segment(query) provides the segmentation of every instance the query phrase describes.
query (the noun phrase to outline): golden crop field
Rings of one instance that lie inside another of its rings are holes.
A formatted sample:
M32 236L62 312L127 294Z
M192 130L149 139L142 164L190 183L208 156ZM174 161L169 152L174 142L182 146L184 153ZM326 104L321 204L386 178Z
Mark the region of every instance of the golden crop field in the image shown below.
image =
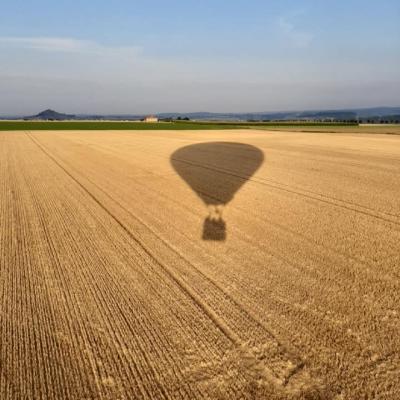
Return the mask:
M344 133L271 132L256 130L203 131L0 132L0 400L83 399L188 399L400 399L400 136Z

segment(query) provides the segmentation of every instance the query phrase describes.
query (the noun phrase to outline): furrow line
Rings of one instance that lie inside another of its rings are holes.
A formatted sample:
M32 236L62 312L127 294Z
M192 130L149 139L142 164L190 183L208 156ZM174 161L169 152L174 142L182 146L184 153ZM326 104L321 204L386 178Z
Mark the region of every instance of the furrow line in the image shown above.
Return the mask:
M79 251L80 250L76 249L76 252L79 253ZM122 288L120 287L118 290L119 290ZM166 277L162 278L165 279L165 278ZM151 329L150 332L152 332ZM46 155L46 157L47 157L47 156ZM143 256L142 255L142 257L143 257ZM176 284L176 283L175 282L175 284ZM187 294L186 293L186 295L187 295ZM129 304L129 301L128 302Z
M201 298L181 279L168 267L155 258L150 250L147 249L133 234L126 225L106 208L97 198L50 154L28 133L27 134L31 139L47 156L53 160L55 164L61 168L72 180L84 190L93 201L115 220L115 221L128 235L136 244L140 246L147 255L154 260L154 262L167 272L169 276L173 279L182 290L186 292L199 307L203 309L208 316L233 343L240 345L240 341L238 337L226 324L222 322L211 308L207 306Z

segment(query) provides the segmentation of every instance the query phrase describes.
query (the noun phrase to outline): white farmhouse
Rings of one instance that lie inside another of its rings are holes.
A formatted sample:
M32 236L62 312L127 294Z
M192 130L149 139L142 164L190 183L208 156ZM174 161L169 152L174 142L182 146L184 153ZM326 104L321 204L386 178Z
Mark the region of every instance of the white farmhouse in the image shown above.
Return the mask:
M148 116L144 118L144 122L158 122L158 118L155 116Z

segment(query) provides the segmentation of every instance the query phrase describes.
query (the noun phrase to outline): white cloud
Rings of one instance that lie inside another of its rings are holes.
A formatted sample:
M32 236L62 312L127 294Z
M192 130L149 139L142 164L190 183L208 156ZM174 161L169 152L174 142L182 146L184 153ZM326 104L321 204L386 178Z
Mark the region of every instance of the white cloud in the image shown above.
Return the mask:
M309 46L313 39L313 34L299 30L296 26L285 17L278 18L278 25L280 30L289 41L296 47L300 48L304 48Z
M78 53L82 53L100 55L109 55L116 54L137 55L141 50L141 48L136 46L105 46L96 42L88 40L83 40L71 38L45 37L0 37L0 46L10 48L28 49L33 50L51 52Z

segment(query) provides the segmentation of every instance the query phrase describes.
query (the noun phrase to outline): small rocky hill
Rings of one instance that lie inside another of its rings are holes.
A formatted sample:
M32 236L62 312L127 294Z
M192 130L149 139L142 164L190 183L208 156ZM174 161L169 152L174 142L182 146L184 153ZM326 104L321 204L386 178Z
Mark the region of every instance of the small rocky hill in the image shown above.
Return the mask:
M24 119L29 119L50 120L63 120L74 119L76 115L70 115L56 112L56 111L49 109L48 109L41 112L36 115L27 117Z

